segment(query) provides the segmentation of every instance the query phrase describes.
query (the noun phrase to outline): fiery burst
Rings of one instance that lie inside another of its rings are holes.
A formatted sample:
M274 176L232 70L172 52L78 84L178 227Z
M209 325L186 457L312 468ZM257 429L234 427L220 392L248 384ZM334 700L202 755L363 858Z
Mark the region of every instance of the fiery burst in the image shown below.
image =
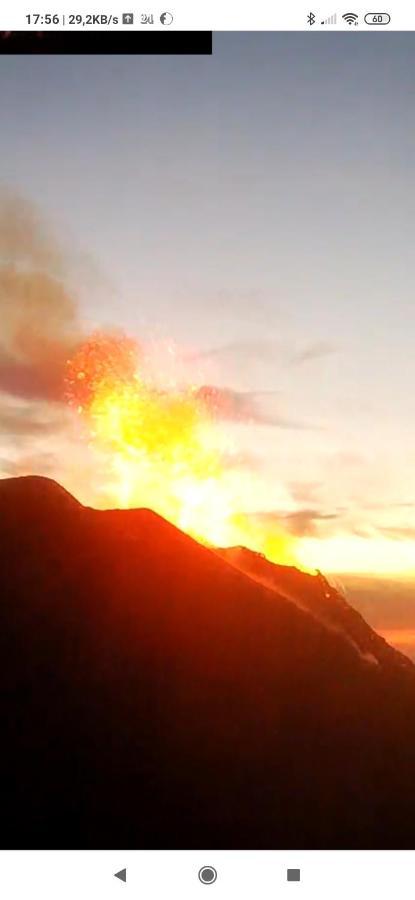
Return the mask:
M224 464L232 449L214 410L206 400L206 394L194 385L181 385L166 377L161 384L149 373L145 358L137 344L126 337L94 335L81 346L67 365L66 385L68 402L82 418L93 446L108 457L111 470L111 499L116 505L124 507L147 506L202 542L219 546L243 544L279 562L295 563L294 538L271 526L261 525L238 512L246 484L253 476Z

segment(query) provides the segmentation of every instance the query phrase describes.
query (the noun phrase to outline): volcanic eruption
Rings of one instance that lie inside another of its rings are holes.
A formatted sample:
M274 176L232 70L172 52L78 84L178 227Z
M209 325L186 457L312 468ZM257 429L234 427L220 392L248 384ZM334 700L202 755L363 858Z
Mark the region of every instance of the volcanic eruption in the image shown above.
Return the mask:
M222 419L229 415L229 393L195 383L188 384L149 372L148 350L126 336L97 334L87 339L67 363L66 396L70 405L82 418L88 439L111 459L114 503L122 507L147 505L199 540L212 545L244 543L278 561L293 561L295 554L294 540L274 523L259 525L240 512L241 499L248 483L256 477L252 473L228 465L235 450L224 429ZM170 342L167 348L171 355L177 352Z
M51 435L45 412L59 416L63 430L72 428L70 448L62 441L62 458L80 450L76 476L89 505L83 504L53 480L32 475L0 479L0 581L2 657L2 837L4 846L49 847L411 847L414 841L415 765L415 677L413 665L374 632L322 575L299 570L299 543L269 515L254 518L244 511L263 489L260 475L243 457L231 424L266 421L252 396L217 385L198 365L184 365L186 353L171 342L142 341L114 330L92 332L82 325L67 277L68 264L25 205L9 202L7 215L0 219L0 300L4 322L0 345L0 384L8 417L17 435L28 422L33 434ZM92 489L84 465L90 453L101 478ZM17 474L26 468L18 455Z
M45 418L52 413L72 435L72 445L60 448L61 465L65 463L80 493L99 506L148 506L202 542L214 545L244 544L280 562L298 562L298 549L292 536L277 522L258 521L243 512L265 488L259 475L241 453L233 424L263 421L255 400L239 392L205 382L203 365L185 365L186 351L170 340L139 340L115 329L90 333L82 322L71 277L73 261L54 240L30 203L6 193L0 203L0 305L3 325L0 343L0 384L7 406L14 397L13 418L22 403L29 404L27 413ZM83 471L82 450L102 467L101 485L92 490ZM13 470L26 475L33 470L19 454ZM73 447L76 442L79 455L78 471L74 474Z

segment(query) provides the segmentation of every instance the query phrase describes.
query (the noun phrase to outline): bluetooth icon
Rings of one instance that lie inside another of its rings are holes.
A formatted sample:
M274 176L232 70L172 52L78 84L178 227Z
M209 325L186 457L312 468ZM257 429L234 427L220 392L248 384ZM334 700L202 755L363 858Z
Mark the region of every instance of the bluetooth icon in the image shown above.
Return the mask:
M316 17L314 13L312 12L310 12L307 17L307 21L310 26L313 26L315 22Z

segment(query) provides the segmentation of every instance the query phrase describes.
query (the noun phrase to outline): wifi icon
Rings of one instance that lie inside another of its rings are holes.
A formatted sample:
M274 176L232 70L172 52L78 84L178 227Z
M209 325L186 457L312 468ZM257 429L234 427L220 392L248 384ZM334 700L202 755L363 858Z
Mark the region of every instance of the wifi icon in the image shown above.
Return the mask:
M358 15L354 13L347 13L342 15L342 18L350 25L355 24L353 25L357 25Z

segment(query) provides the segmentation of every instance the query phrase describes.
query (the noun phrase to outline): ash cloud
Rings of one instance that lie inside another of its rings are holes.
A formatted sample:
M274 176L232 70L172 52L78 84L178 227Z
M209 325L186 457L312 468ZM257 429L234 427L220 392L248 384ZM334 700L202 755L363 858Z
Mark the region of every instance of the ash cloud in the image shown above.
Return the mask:
M33 207L19 196L3 190L0 194L0 317L2 325L0 339L0 390L14 396L29 399L60 399L65 361L78 339L76 304L67 283L66 265L63 253L48 233Z
M60 401L62 397L62 383L66 355L59 353L45 360L19 359L0 349L0 389L9 395L30 400Z
M0 258L13 265L24 265L31 268L49 271L58 275L63 273L63 259L61 251L39 218L33 205L18 194L3 188L0 192Z

